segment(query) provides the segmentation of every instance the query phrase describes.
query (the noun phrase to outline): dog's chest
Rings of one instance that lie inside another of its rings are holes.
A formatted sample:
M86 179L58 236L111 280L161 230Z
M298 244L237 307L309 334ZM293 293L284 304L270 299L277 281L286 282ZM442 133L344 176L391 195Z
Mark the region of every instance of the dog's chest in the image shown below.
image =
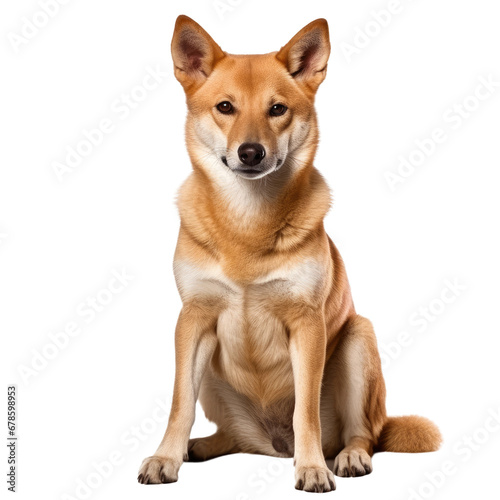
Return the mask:
M219 316L217 326L218 348L214 357L212 366L216 372L230 383L236 390L262 402L271 402L293 393L293 381L288 346L288 335L282 321L272 313L266 303L267 294L273 286L263 287L248 287L236 293L228 300L227 306Z
M296 300L313 293L317 285L319 270L314 262L306 262L298 266L274 271L251 283L239 284L228 278L219 266L199 268L186 264L176 263L176 278L183 300L206 296L218 298L224 305L218 317L217 324L218 345L212 360L212 368L215 373L226 381L238 391L259 402L265 404L288 397L293 396L293 377L288 345L288 334L283 321L276 312L276 303Z

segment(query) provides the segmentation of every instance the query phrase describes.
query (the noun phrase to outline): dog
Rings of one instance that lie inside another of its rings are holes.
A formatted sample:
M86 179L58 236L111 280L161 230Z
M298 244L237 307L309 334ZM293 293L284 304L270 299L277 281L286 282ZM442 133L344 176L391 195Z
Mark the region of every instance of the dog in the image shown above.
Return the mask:
M185 15L177 18L171 46L175 76L184 88L187 103L186 142L193 170L179 191L178 201L181 223L174 260L174 275L183 304L175 330L176 370L171 411L165 435L154 456L144 459L137 478L141 484L175 483L182 461L201 461L238 452L295 458L295 489L324 493L335 489L334 473L342 477L364 476L372 471L371 457L375 451L424 452L438 450L442 435L432 422L419 416L387 417L385 405L386 392L375 335L371 322L355 312L342 257L324 230L323 220L331 205L329 186L313 165L318 142L318 128L314 97L326 74L330 50L328 23L322 18L308 24L277 52L261 55L232 55L223 51L200 25ZM217 431L209 437L189 439L198 397L208 419L217 424ZM334 459L333 472L326 466L326 459Z

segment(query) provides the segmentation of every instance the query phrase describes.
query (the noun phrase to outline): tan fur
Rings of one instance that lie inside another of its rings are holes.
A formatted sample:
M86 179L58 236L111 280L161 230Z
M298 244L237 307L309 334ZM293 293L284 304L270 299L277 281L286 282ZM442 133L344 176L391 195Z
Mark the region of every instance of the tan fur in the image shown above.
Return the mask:
M375 451L403 452L416 453L434 451L438 450L442 441L441 435L434 423L424 417L414 416L389 417L385 423L377 444Z
M181 15L177 21L172 44L175 74L186 92L188 109L186 140L194 171L179 191L180 230L173 268L183 304L176 330L176 373L172 408L167 431L155 455L143 461L138 480L142 483L175 482L182 460L204 460L229 453L246 452L296 458L296 487L308 491L329 491L336 486L324 458L335 458L334 473L347 477L370 473L373 451L430 451L438 448L441 437L435 425L420 417L387 418L385 407L385 386L372 323L355 312L342 259L323 228L323 220L330 206L330 190L313 164L319 136L313 98L325 75L330 50L327 21L320 19L308 25L278 52L262 55L236 56L225 53L193 20ZM245 142L261 142L267 152L262 164L267 170L262 178L250 179L236 175L238 146ZM208 418L218 425L215 435L188 441L198 396ZM270 117L269 108L279 102L289 108L283 116ZM233 104L233 114L225 115L216 109L221 100Z

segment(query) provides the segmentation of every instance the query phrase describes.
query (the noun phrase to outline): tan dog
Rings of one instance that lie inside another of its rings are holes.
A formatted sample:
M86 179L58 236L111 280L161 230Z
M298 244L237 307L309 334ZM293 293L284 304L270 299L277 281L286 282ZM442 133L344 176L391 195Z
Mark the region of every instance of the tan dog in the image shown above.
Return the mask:
M355 312L342 259L323 228L323 220L330 206L330 190L313 164L319 137L314 103L315 93L325 76L330 47L327 22L321 18L309 24L278 52L262 55L228 55L190 17L178 17L172 43L175 75L185 89L188 108L186 135L193 172L181 188L178 201L181 224L174 265L176 281L183 303L175 334L176 370L172 408L166 433L155 455L143 461L138 480L143 484L176 482L182 460L199 461L236 452L269 454L278 457L294 457L296 488L308 491L329 491L335 488L333 472L326 467L325 458L334 458L334 473L340 476L361 476L372 472L371 457L374 451L420 452L438 449L442 437L434 424L423 417L386 417L385 387L372 323ZM208 437L189 440L198 396L208 418L218 425L217 433Z

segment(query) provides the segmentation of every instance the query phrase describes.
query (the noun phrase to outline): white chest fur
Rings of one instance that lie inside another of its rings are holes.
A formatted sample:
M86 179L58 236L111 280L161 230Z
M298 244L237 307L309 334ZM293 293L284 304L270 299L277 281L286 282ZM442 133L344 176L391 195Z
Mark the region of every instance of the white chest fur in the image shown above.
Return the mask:
M219 297L237 302L250 292L252 292L253 298L259 300L265 300L267 294L272 301L272 294L277 293L281 296L285 295L293 299L300 299L312 302L328 278L328 267L320 260L308 259L296 264L290 264L276 269L258 278L252 283L244 285L235 282L225 275L220 265L196 266L188 262L177 260L174 264L174 272L178 288L183 301L206 297Z
M218 370L218 375L222 377L238 391L262 403L271 402L293 392L293 378L288 347L288 336L284 324L272 311L272 304L277 298L295 300L313 300L322 286L327 274L318 261L308 260L297 265L293 265L277 269L249 284L242 285L229 279L218 265L200 268L184 261L176 261L174 267L177 284L183 302L210 297L220 299L225 304L217 319L217 335L219 348L213 364Z

